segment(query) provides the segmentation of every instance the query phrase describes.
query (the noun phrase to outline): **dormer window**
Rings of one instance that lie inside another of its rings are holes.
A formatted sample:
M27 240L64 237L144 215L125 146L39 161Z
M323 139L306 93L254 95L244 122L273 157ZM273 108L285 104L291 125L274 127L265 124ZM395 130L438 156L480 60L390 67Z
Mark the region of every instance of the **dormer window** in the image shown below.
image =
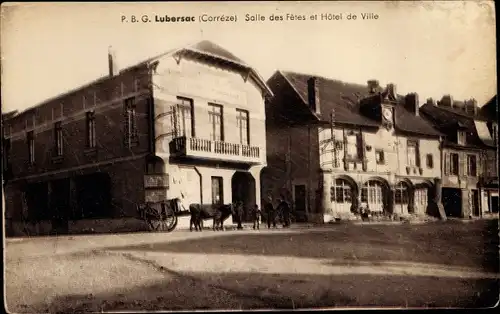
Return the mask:
M460 145L465 145L466 141L466 135L465 131L458 131L457 138L457 143Z

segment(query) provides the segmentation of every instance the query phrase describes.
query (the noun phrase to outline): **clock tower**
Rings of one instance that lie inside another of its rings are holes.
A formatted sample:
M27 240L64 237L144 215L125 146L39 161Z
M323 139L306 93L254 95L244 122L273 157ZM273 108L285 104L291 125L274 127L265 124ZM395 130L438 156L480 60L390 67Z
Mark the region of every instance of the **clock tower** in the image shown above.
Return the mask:
M382 126L385 127L388 131L393 129L394 123L394 107L397 102L397 97L396 88L394 84L388 84L386 89L382 95L382 100L380 105L381 105Z

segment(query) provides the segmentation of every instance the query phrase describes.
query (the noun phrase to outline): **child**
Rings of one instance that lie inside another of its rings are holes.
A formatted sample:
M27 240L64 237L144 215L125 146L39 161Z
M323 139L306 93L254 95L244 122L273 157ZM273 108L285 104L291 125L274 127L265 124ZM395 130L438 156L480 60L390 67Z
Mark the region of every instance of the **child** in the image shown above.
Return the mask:
M260 228L261 213L261 209L257 206L259 205L255 205L253 213L253 227L254 231L255 229L259 230Z

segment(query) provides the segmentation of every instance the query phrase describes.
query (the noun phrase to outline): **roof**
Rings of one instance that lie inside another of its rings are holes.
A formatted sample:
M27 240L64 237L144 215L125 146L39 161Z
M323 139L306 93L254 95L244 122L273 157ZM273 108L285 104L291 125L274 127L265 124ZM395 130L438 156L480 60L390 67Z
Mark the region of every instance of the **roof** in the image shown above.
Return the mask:
M125 72L137 67L153 63L161 58L173 55L176 53L190 52L199 55L235 65L247 69L258 84L265 92L267 96L272 96L273 94L259 73L243 61L227 50L208 40L204 40L196 43L186 45L178 48L172 49L158 55L139 62L124 68L119 71L119 73ZM36 105L26 108L15 115L19 115L34 109L40 106L53 101L57 99L104 81L108 79L110 75L105 75L90 82L46 100Z
M367 87L359 84L346 83L341 81L315 76L319 81L320 109L321 115L319 118L324 121L330 121L330 114L335 107L335 122L350 124L361 126L379 126L378 122L356 113L359 109L358 104L358 100L369 95ZM306 106L308 103L308 89L307 80L313 76L294 72L284 71L279 71L290 84L301 98Z
M341 123L349 124L358 126L379 127L381 123L360 113L360 108L359 101L374 95L369 93L368 87L364 85L353 83L349 83L338 80L318 76L314 76L318 79L320 100L320 119L324 121L331 121L330 115L333 109L335 109L335 121ZM423 135L438 136L443 135L423 118L416 116L403 107L399 105L395 107L395 128L404 132L414 133ZM306 107L308 103L308 89L307 80L313 76L289 71L280 71L282 74L299 95ZM399 102L405 98L401 95L397 95Z
M480 146L484 145L491 146L495 146L495 143L489 138L483 138L478 132L478 127L481 123L485 123L485 121L481 119L447 107L442 107L431 104L425 104L420 107L420 111L425 113L429 120L432 120L435 127L445 133L455 132L456 130L461 129L469 133L474 135L470 140L469 144L472 146Z
M481 107L479 111L482 117L485 119L493 121L494 120L496 121L498 117L498 110L497 95L495 95L484 105Z
M421 117L414 114L409 111L403 107L399 106L395 106L395 128L405 132L433 136L442 136L443 134L434 128L433 125Z

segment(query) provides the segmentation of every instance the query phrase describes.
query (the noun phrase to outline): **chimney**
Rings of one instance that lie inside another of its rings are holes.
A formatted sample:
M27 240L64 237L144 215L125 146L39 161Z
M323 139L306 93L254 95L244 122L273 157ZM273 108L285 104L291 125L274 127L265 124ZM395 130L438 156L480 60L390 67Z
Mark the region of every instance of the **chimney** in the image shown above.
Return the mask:
M314 77L310 77L307 82L308 86L308 99L310 108L316 113L320 113L320 103L319 86L319 82L318 78Z
M386 88L389 96L392 96L393 99L397 99L396 86L396 85L392 83L388 83Z
M433 98L429 98L426 100L426 104L435 106L437 105L435 101L434 102Z
M477 101L473 98L471 98L471 99L464 102L465 104L465 109L466 113L476 116L478 111Z
M376 92L379 87L379 81L377 80L375 80L371 79L373 80L368 80L367 83L370 95L371 94L377 93Z
M116 63L116 58L114 49L111 47L113 46L109 46L108 49L108 60L109 76L111 77L117 74L118 70Z
M447 107L453 108L453 97L450 95L444 95L441 100L440 102L440 106Z
M419 97L417 93L410 93L405 96L405 108L411 112L415 114L415 116L419 116Z

